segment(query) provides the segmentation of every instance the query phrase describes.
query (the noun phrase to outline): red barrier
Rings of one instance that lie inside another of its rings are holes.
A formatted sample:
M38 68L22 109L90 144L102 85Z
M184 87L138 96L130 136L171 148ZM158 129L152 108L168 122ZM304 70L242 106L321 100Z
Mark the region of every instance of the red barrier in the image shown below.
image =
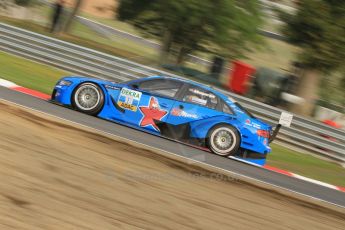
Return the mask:
M250 75L251 75L255 72L255 68L250 65L247 64L239 61L234 61L233 64L233 69L231 73L230 72L229 89L232 91L238 94L244 95L248 90L248 83L250 79Z

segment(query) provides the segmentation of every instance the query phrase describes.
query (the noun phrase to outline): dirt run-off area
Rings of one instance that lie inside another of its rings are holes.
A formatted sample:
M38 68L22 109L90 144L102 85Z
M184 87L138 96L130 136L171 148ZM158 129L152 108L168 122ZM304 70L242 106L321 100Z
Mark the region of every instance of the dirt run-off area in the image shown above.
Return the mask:
M139 144L135 144L111 137L102 135L68 122L16 106L0 100L0 229L133 229L215 229L219 230L228 229L240 230L245 229L313 229L345 229L345 209L333 207L317 201L305 200L265 188L228 176L220 177L194 164L180 162L167 158L156 152L141 148Z
M84 0L81 6L81 11L89 14L95 16L103 18L107 18L111 19L114 18L115 12L118 5L118 1L116 0L96 0L98 1L92 0ZM65 0L66 6L71 7L75 6L76 0Z

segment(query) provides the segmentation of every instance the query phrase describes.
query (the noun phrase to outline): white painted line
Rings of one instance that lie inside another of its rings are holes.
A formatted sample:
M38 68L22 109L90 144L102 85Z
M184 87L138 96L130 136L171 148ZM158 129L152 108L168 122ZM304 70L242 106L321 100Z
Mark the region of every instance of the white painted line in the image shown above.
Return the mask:
M0 86L6 87L7 88L11 88L16 87L19 86L14 83L10 81L6 80L0 78Z
M327 183L323 182L313 179L306 177L296 174L292 173L292 177L300 179L306 181L326 187L333 189L339 190L338 187Z
M243 162L250 165L258 167L263 168L261 165L248 161L238 158L237 158L233 156L229 156L228 158L241 162Z

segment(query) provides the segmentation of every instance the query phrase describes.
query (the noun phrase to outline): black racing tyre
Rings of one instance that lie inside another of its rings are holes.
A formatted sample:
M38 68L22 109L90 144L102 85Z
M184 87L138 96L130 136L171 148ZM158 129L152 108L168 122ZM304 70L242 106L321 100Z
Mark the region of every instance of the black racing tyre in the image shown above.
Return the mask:
M240 144L240 136L236 128L232 126L224 124L220 125L218 125L210 129L207 136L206 141L207 147L214 153L221 156L228 156L236 154L239 148Z
M72 102L72 106L77 110L84 113L91 115L96 115L100 112L103 107L104 103L104 94L102 90L97 84L89 82L85 82L76 87L72 94L71 100Z

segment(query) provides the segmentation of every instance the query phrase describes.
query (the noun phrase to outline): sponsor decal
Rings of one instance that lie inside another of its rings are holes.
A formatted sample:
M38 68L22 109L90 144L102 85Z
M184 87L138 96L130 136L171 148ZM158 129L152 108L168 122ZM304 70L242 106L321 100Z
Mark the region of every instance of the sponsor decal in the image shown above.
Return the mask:
M261 126L257 124L254 123L252 124L254 128L259 129L261 129Z
M174 108L173 110L172 108L171 115L176 116L182 117L189 118L197 119L199 117L195 114L191 114L184 111L180 109L176 108Z
M260 125L252 122L248 119L245 121L245 125L256 128L256 129L260 129L262 127Z
M138 91L133 90L126 88L122 88L117 104L122 108L128 110L135 112L137 111L137 109L139 102L141 98L142 93Z
M109 85L105 85L105 88L108 89L115 90L119 90L120 88L115 86Z
M208 97L212 99L216 98L216 96L214 94L203 92L197 89L193 88L192 88L190 89L189 90L189 91L195 94L196 94L200 95L204 97Z
M157 131L159 131L159 129L154 122L154 120L162 120L163 117L168 113L167 111L160 108L158 101L158 99L154 97L150 97L148 106L140 106L139 109L143 115L143 116L139 124L141 127L145 127L150 125Z

